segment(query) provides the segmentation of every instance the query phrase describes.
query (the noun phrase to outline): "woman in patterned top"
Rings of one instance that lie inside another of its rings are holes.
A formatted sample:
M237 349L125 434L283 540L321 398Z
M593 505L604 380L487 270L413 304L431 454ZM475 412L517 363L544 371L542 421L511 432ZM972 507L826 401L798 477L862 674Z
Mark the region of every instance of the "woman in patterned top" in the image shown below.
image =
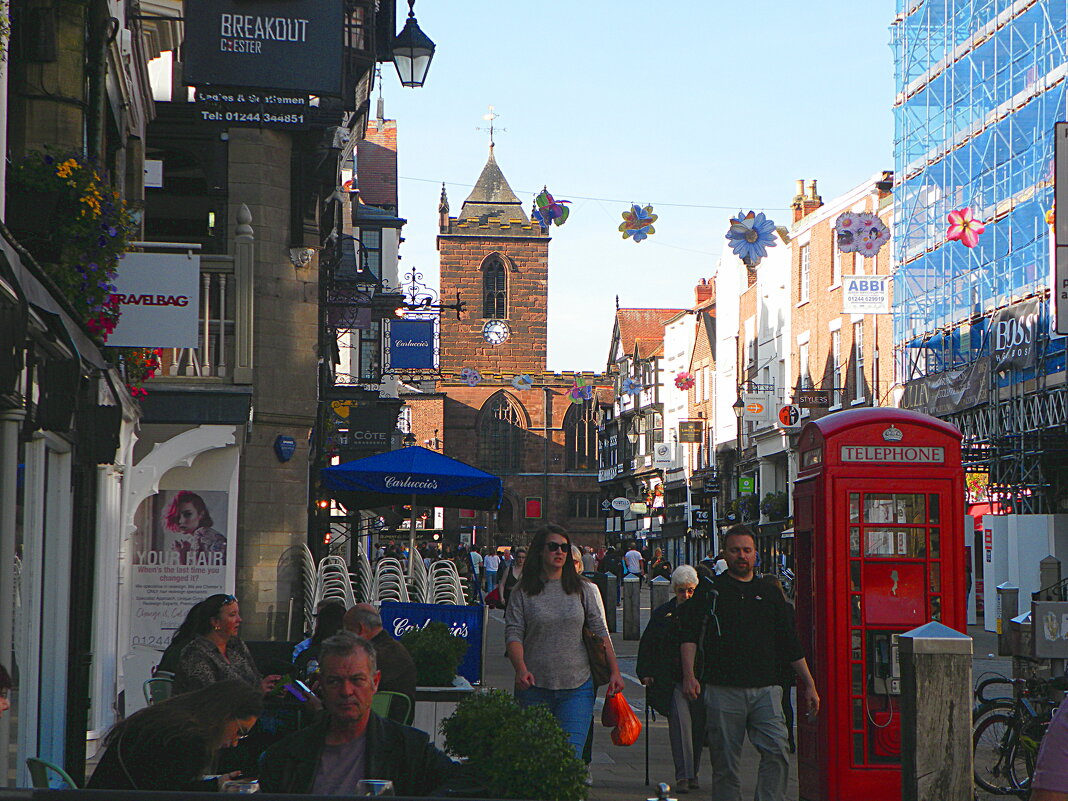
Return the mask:
M246 646L238 637L241 620L237 598L231 595L217 594L211 596L199 605L195 630L196 635L182 652L175 678L175 693L182 693L203 688L226 679L239 679L267 694L272 691L280 676L275 674L264 677L260 675Z

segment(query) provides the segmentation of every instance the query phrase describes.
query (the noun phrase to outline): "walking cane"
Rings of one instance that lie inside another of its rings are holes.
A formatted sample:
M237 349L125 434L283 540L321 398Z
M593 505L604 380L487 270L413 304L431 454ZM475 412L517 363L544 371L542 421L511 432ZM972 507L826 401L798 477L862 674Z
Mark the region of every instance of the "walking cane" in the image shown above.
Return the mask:
M645 690L645 785L648 786L650 782L649 779L649 734L650 712L648 697L648 688L646 685Z

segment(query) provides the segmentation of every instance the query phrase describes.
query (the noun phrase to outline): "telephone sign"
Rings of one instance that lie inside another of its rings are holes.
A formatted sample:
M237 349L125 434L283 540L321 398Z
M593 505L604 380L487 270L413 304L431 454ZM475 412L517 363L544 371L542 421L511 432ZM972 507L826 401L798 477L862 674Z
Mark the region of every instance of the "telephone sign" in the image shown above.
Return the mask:
M800 411L798 407L793 405L787 405L780 408L778 415L779 422L785 427L794 427L798 425L800 421Z

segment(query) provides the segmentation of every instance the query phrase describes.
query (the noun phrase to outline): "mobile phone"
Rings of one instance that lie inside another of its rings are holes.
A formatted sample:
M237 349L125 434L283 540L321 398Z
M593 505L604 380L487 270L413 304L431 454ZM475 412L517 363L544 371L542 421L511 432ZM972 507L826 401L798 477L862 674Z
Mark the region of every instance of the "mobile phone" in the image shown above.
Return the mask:
M284 685L284 689L300 702L306 702L312 693L309 687L300 680L295 680Z

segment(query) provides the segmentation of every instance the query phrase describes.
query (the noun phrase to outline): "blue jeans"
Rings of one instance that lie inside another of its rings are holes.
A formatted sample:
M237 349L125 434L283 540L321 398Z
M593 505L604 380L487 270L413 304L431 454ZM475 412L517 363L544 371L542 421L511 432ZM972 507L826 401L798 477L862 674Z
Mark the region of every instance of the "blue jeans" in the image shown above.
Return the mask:
M492 592L496 586L497 582L497 575L498 571L492 570L488 570L485 572L486 580L486 586L487 592Z
M525 707L537 705L547 706L562 728L575 751L576 756L581 759L594 706L595 692L592 677L576 689L551 690L534 686L525 690L517 690L516 697L521 706Z

